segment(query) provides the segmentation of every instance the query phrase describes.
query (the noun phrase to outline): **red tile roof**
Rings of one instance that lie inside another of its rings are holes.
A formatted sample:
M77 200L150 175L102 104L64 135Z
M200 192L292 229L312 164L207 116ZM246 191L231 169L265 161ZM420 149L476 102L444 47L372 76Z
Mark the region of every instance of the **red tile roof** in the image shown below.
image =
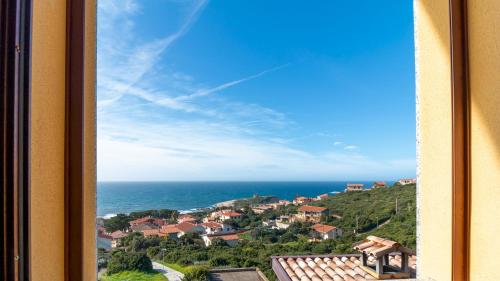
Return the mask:
M116 231L112 233L111 232L111 237L114 239L119 239L127 236L127 234L119 230L117 231Z
M314 206L304 205L299 208L300 213L301 212L314 212L318 213L323 212L328 209L325 208L316 206Z
M207 223L202 223L201 225L206 227L213 228L219 228L223 227L222 224L215 222L205 222Z
M326 233L336 229L336 227L328 225L318 224L316 224L311 227L316 231L322 233Z
M224 240L225 241L229 241L238 240L241 238L238 235L234 234L228 234L226 235L209 236L208 235L208 239L212 240L213 239L219 238Z
M242 215L243 214L237 213L239 212L229 211L223 211L222 214L223 216L234 217L238 217Z
M378 181L373 183L375 184L373 185L380 186L386 186L386 183L382 181Z
M161 229L161 233L171 234L176 233L178 233L183 232L179 229L178 229L176 225L163 225Z
M188 232L192 231L193 228L197 226L196 225L192 223L188 222L182 222L182 223L175 225L175 227L183 232Z
M364 240L359 242L354 245L355 249L368 255L373 256L377 258L389 253L396 252L400 252L411 253L411 250L407 249L397 242L390 240L374 236L369 236Z
M363 184L347 184L347 187L362 187L365 185Z
M329 195L327 194L322 194L318 196L319 198L324 199L329 197Z
M295 281L356 281L377 280L361 267L361 257L358 255L342 255L318 256L284 256L272 257L273 268L279 280L282 275L285 275L285 279ZM401 267L401 255L389 254L389 264L397 268ZM415 277L416 267L416 256L410 256L409 261L411 275ZM368 264L373 266L375 263L375 258L370 256L368 259Z

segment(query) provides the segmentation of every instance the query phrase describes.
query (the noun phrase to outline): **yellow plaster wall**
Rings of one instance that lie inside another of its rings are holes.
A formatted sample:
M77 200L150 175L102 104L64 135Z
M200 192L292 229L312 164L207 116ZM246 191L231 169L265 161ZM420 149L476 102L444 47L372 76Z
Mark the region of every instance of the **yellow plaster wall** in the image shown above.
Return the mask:
M470 0L468 12L469 18L468 24L469 30L469 53L471 92L471 137L472 171L471 262L471 280L500 280L498 252L500 248L500 241L497 236L500 231L500 78L500 0Z
M48 1L33 1L32 85L31 164L31 255L32 281L55 281L64 280L64 158L65 124L64 120L65 106L65 43L66 0L52 0Z
M34 1L33 12L32 80L31 150L31 255L32 281L64 281L64 152L65 130L65 96L66 0L48 0L46 1ZM85 207L84 226L85 238L83 242L85 249L84 280L96 281L95 240L95 97L94 90L95 76L95 0L86 0L87 19L86 36L86 69L85 148L86 155L85 164L85 186L86 192L84 200Z
M451 96L448 4L448 0L414 0L415 20L416 66L417 77L416 82L417 92L418 180L417 194L418 198L418 209L417 246L418 258L417 273L419 278L427 280L451 280L451 188L452 184L451 161Z

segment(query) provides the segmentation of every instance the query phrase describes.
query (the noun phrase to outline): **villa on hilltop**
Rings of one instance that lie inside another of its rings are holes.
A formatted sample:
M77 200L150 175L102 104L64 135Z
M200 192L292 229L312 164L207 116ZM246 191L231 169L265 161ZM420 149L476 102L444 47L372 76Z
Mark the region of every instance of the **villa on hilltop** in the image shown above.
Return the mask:
M347 183L346 190L344 191L348 192L357 191L363 191L364 189L364 184L355 184L349 183L348 185Z

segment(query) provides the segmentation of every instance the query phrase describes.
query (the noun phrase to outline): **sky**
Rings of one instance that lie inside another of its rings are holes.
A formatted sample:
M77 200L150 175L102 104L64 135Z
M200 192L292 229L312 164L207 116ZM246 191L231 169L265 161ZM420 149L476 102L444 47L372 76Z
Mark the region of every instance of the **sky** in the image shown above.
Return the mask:
M357 1L241 0L235 1L209 0L99 0L98 4L97 67L97 168L99 181L323 181L346 180L389 180L416 176L415 84L412 0Z

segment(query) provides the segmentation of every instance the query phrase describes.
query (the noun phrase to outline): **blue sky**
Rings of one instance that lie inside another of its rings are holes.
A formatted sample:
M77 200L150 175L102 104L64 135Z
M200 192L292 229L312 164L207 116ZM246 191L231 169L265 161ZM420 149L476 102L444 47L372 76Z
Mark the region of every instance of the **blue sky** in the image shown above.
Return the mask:
M385 180L415 176L416 167L414 58L412 1L356 1L240 0L236 1L180 0L100 0L98 5L97 118L98 180L142 181L146 180Z

